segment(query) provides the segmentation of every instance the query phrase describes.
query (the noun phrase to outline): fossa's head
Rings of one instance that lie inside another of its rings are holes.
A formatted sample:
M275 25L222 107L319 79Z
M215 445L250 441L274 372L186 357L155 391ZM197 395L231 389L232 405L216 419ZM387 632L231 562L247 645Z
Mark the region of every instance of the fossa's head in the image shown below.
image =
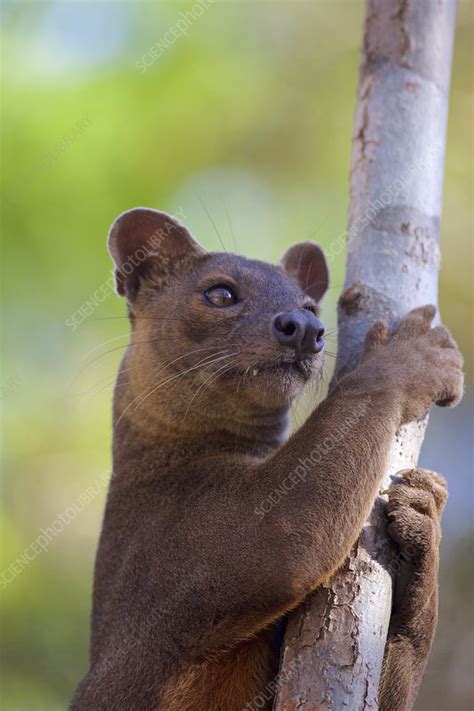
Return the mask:
M168 402L171 412L207 416L210 408L216 414L233 407L236 417L245 417L245 412L287 407L304 385L322 369L324 348L324 328L318 317L318 304L328 285L328 273L324 255L318 246L307 241L297 244L287 250L278 267L226 253L208 253L194 240L189 231L172 217L152 209L138 208L121 214L112 225L108 245L115 263L117 292L126 297L132 326L132 342L127 355L127 381L133 397L156 407Z

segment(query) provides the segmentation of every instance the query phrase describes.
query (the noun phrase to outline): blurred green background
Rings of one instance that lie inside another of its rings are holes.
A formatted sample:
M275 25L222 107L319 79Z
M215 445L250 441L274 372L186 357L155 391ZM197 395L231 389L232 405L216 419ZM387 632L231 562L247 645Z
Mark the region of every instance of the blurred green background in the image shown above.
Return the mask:
M128 329L125 314L124 303L110 291L111 263L104 244L108 226L119 212L141 204L177 213L209 250L221 248L202 203L207 207L227 247L232 250L231 223L240 253L275 261L290 243L311 237L328 248L345 231L352 127L364 6L359 0L266 1L136 2L52 2L3 2L2 151L3 239L3 349L0 400L4 416L2 535L2 708L6 711L54 711L65 708L74 688L86 670L92 568L106 490L101 475L110 470L110 408L113 381ZM416 709L439 711L471 710L474 643L469 628L472 623L472 390L457 410L434 412L420 463L445 473L452 491L445 516L441 579L441 619L435 646ZM441 308L467 358L468 383L472 383L472 150L473 146L472 1L460 0L448 136L442 242ZM335 304L343 279L344 251L331 260L332 286L322 314L329 327L335 326ZM44 551L34 552L31 545L40 535L49 539ZM14 576L11 564L20 559Z

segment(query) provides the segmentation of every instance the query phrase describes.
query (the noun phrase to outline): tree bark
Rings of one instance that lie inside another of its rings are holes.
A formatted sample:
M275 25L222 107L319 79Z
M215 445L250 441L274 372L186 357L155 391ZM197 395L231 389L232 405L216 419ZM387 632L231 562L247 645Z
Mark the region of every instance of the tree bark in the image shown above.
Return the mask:
M335 371L338 377L356 364L367 328L374 320L385 319L393 324L413 307L437 303L437 289L440 260L439 233L448 102L456 8L455 0L368 0L353 140L346 279L339 305L338 357ZM284 641L275 711L306 711L378 709L377 694L391 608L392 576L395 571L386 534L383 514L384 500L380 495L360 538L342 569L290 616ZM381 485L381 491L389 486L393 473L416 464L426 427L427 418L399 429Z

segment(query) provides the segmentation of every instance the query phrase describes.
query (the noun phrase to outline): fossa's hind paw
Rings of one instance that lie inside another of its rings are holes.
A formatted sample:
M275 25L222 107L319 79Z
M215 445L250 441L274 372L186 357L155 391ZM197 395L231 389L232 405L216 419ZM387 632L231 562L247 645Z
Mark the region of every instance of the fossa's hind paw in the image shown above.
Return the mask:
M388 533L400 548L410 553L410 557L422 557L438 546L441 538L440 523L441 514L447 499L447 488L445 480L438 474L417 467L413 469L398 472L396 481L392 484L388 491L387 514L389 522L388 527Z

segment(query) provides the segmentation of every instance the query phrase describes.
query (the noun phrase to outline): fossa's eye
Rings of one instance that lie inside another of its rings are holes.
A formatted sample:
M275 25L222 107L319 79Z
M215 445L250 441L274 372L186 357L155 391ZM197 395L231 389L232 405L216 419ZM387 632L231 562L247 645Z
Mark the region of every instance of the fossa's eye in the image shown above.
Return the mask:
M237 297L231 287L224 285L215 285L206 291L204 295L207 301L213 306L220 308L231 306L237 302Z

